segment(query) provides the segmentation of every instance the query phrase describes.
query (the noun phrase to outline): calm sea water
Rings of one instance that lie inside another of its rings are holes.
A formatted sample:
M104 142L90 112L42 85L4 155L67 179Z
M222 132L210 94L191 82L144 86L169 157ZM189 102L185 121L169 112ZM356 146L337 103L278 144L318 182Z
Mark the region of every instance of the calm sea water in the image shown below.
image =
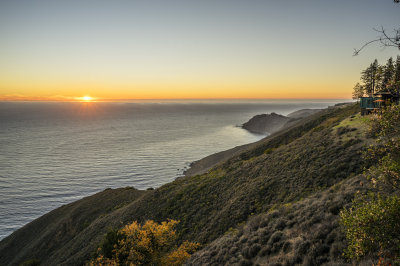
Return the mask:
M213 153L258 140L265 136L252 134L238 127L254 115L262 113L276 112L284 115L302 108L322 108L344 100L282 101L178 101L115 103L25 103L0 102L0 239L36 218L62 205L108 188L131 186L140 189L155 188L173 180L182 174L183 170L192 162Z

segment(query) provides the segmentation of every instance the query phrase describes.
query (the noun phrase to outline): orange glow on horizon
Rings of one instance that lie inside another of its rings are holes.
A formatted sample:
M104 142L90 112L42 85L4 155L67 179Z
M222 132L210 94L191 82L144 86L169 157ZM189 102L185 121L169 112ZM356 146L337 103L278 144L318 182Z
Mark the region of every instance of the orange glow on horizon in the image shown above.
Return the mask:
M283 74L278 71L272 74L258 73L240 75L234 72L229 74L227 69L223 73L212 74L205 72L198 76L185 73L168 76L162 73L151 77L139 77L104 75L96 79L92 77L68 78L62 76L46 77L39 75L24 80L22 75L10 76L0 82L0 101L100 101L115 101L161 99L295 99L350 99L354 80L351 76L337 77L327 77L321 74L310 77L307 73L302 73L289 79ZM87 96L92 98L83 98Z
M351 99L351 96L340 96L332 95L316 97L307 97L303 95L303 97L280 97L275 95L271 97L222 97L175 97L140 97L132 98L134 97L122 98L98 98L97 97L95 101L94 98L88 99L82 99L82 97L64 97L60 98L52 97L40 97L18 96L0 96L0 102L21 102L25 101L50 102L81 102L85 103L104 102L117 102L143 100L241 100L239 99L248 100L276 100L283 99L293 100L322 99Z
M278 84L265 85L263 84L248 84L247 86L238 84L234 85L220 84L205 86L202 84L191 84L185 88L183 85L174 85L158 87L148 85L140 86L140 88L124 86L96 87L85 89L88 94L80 92L80 88L72 89L59 88L57 95L52 95L50 89L44 89L40 90L35 88L19 94L12 94L0 95L0 101L54 101L75 102L73 101L86 102L119 101L140 100L197 99L351 99L351 88L345 84L331 84L323 86L318 84L290 84L286 85Z

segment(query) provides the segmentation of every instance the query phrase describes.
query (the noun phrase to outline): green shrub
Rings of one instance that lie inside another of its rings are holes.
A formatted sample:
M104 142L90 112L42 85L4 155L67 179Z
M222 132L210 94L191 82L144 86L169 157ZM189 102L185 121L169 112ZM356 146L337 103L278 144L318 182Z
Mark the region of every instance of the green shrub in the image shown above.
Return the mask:
M378 195L368 199L363 199L354 203L353 208L343 210L340 214L341 218L341 222L344 226L347 239L349 241L346 256L351 259L359 260L363 257L368 255L376 259L380 257L390 259L400 264L400 198L396 195L384 197Z
M117 245L119 240L120 240L124 237L120 234L119 234L117 229L109 229L109 230L105 236L100 244L100 247L99 247L102 254L107 258L112 258L113 253L114 245Z
M381 262L388 262L400 263L400 199L397 194L400 188L400 106L396 106L391 106L384 110L383 114L372 121L370 130L377 138L375 145L371 146L364 155L365 159L374 165L368 169L368 174L373 186L381 190L381 194L370 193L369 197L360 198L354 203L352 208L341 211L341 222L344 226L344 228L348 242L348 247L346 252L346 256L351 259L359 260L365 257L369 257L373 260Z

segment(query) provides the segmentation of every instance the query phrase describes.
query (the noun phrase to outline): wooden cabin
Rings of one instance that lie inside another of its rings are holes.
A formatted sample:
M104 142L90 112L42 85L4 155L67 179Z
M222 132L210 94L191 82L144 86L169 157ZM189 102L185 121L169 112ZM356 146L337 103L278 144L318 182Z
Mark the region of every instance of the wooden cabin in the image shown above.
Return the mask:
M361 115L366 115L373 112L376 108L376 106L374 102L374 97L360 97L360 103L361 111Z
M394 103L399 105L399 95L395 95L390 92L381 92L373 94L373 96L363 97L360 98L361 115L366 115L370 113L376 113L381 111L383 107L390 105Z

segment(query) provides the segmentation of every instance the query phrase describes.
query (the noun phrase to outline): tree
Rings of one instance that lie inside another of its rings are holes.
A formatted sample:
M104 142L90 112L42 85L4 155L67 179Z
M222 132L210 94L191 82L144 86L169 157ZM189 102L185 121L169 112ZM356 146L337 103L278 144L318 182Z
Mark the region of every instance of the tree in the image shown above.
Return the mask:
M364 84L363 87L364 87L367 94L371 95L375 93L376 86L377 82L377 76L379 65L377 59L376 61L376 58L374 62L370 64L370 66L361 73L361 79Z
M383 85L384 67L378 64L377 67L375 75L375 92L377 92L384 91L385 89L383 86Z
M112 230L106 236L97 252L97 257L89 262L88 265L181 265L198 249L199 244L186 241L177 248L174 244L176 233L174 228L179 221L171 220L159 224L151 220L147 220L142 226L137 221L127 225L118 231ZM110 251L110 246L113 249Z
M358 83L354 86L353 91L352 98L354 99L358 99L364 96L364 87L359 83Z
M394 72L392 84L393 84L393 89L395 93L399 95L400 93L400 56L397 56Z
M387 91L393 92L393 85L392 83L394 75L394 68L393 59L394 58L390 57L387 62L387 63L384 68L383 72L381 88L382 90Z

